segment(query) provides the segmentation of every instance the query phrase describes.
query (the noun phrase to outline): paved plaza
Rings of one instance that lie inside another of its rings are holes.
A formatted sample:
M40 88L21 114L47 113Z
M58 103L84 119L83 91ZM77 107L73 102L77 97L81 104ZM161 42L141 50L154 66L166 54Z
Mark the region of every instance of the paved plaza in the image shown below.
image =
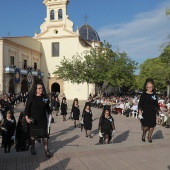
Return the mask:
M0 149L0 170L46 170L50 169L55 170L170 170L170 129L163 127L159 125L155 127L153 138L153 143L145 142L141 142L141 135L142 133L140 123L138 119L131 117L126 117L122 115L113 115L115 121L116 131L113 136L111 143L107 145L105 144L99 144L98 128L99 118L102 111L97 108L92 108L94 118L92 132L93 138L86 137L84 130L81 132L80 128L74 128L73 121L68 119L67 115L68 120L63 122L62 116L54 116L55 122L51 126L51 135L49 141L49 146L53 156L51 158L47 158L44 152L43 145L36 142L36 150L37 154L35 156L31 155L30 151L24 152L18 152L13 148L11 149L11 153L5 153L3 148ZM19 113L24 110L24 106L20 102L15 109L15 116L18 120ZM68 114L70 112L72 101L68 101ZM80 101L80 110L82 111L84 105L84 101Z

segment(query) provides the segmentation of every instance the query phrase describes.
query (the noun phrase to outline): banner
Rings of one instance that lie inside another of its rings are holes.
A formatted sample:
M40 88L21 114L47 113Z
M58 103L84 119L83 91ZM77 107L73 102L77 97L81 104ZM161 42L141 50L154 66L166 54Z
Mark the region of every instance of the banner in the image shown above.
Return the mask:
M28 84L32 84L32 80L33 78L32 73L29 69L27 72L27 76Z
M14 77L14 82L15 84L19 84L20 82L20 78L21 74L20 73L20 69L19 68L15 68Z
M38 72L38 78L41 78L41 72Z

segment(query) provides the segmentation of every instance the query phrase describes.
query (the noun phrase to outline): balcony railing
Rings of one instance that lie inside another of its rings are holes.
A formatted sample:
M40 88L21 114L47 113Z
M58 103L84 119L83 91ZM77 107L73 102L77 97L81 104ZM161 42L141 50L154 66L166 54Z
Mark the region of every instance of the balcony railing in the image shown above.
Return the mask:
M6 66L5 69L5 73L15 73L15 67L10 66ZM41 77L45 76L44 75L44 73L43 72L31 70L32 75L35 76L39 76L39 73L41 73ZM20 69L20 74L23 75L27 75L28 70L24 69Z

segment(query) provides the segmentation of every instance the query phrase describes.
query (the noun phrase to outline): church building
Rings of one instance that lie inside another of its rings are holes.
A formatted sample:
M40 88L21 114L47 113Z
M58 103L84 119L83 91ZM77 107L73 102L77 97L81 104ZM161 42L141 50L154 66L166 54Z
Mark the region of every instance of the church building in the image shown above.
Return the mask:
M67 7L69 3L69 0L44 0L43 4L46 6L46 17L40 27L40 33L35 33L35 37L6 37L0 38L0 91L5 93L9 92L18 93L22 92L29 91L33 82L33 77L38 76L42 78L48 93L54 92L58 92L65 95L67 99L72 99L76 97L83 100L87 99L88 95L95 93L95 85L93 84L82 83L80 84L73 83L59 79L52 73L56 70L56 65L60 65L60 61L65 57L71 59L73 55L77 54L82 54L84 51L89 50L93 47L94 48L100 45L100 39L97 33L91 26L86 23L75 31L73 28L74 24L69 18L67 11Z

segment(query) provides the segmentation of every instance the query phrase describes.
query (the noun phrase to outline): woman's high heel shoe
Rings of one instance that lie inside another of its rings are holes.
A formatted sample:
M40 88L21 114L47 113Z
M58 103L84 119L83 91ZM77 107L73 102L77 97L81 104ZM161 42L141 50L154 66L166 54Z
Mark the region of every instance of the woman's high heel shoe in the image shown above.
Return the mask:
M145 138L142 134L142 141L145 142Z
M152 139L148 137L148 142L152 143Z
M49 158L51 157L51 153L49 151L45 151L46 156Z
M142 141L145 142L145 140L146 139L142 138Z

